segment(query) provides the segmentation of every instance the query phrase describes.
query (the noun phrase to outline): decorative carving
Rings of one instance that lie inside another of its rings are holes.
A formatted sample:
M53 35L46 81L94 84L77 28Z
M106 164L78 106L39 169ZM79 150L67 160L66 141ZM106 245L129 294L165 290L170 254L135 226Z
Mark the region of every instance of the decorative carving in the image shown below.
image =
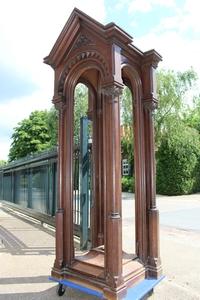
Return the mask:
M102 55L98 52L94 50L90 50L92 51L84 51L78 54L70 60L68 64L66 66L60 78L58 88L58 94L62 95L63 93L64 87L64 83L69 72L76 64L82 60L93 59L98 60L99 62L103 67L105 73L104 76L109 76L109 68L107 63Z
M102 88L101 90L104 95L108 96L112 96L113 98L121 96L123 91L123 87L115 85L115 84L111 85L110 85Z
M56 109L60 110L64 110L66 107L65 99L63 95L58 95L58 96L53 98L52 102L55 106Z
M112 274L108 272L107 271L106 279L107 283L114 288L116 288L122 284L123 282L124 284L124 281L122 277L123 276L113 276L113 274Z
M143 102L144 108L152 112L154 112L157 107L158 103L156 100L147 100Z
M87 37L85 35L81 34L75 43L72 49L73 50L74 50L86 45L90 45L93 44L91 40Z

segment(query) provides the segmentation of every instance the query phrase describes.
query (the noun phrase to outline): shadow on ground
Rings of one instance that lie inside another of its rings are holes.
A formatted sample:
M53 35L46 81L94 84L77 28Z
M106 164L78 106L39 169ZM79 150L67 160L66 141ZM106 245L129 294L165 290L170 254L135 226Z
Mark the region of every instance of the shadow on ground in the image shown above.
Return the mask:
M68 288L65 293L62 297L57 296L56 289L57 289L57 285L46 290L41 292L26 293L22 293L8 294L10 293L4 294L0 294L0 300L26 300L54 300L59 299L66 300L64 299L71 300L77 300L81 299L88 300L98 300L99 298L92 296L80 292L76 293L78 292L69 288Z
M32 247L28 246L23 242L15 235L4 227L0 225L0 253L4 252L9 253L12 255L52 255L56 252L55 251L54 247L39 247L35 246ZM22 231L25 231L24 227Z

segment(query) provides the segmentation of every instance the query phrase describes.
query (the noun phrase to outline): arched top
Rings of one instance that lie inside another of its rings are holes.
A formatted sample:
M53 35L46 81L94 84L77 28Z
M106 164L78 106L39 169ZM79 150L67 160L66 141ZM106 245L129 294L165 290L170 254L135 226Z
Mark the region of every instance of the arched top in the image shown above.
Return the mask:
M90 68L94 68L98 69L101 73L103 78L109 77L109 68L108 64L103 56L98 51L92 50L87 50L89 51L84 51L79 53L75 56L70 59L66 65L60 76L58 86L58 91L57 89L58 94L63 95L64 93L64 89L66 82L67 78L69 77L70 71L76 69L76 72L73 72L72 75L76 74L76 77L80 77L80 74L77 73L83 73L86 69Z
M139 74L139 70L138 70L131 65L129 64L122 64L122 77L124 81L124 82L131 90L134 96L134 101L138 102L138 98L141 98L142 92L142 85L141 74Z

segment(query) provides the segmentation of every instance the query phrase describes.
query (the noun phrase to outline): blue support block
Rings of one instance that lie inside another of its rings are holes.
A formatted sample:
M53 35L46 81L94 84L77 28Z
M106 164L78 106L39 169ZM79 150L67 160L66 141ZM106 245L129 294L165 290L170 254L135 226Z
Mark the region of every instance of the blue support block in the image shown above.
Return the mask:
M156 285L162 280L166 277L164 276L159 277L161 278L155 279L151 278L147 279L145 279L141 282L133 287L128 289L126 296L122 299L125 300L141 300L151 292ZM104 299L103 291L102 293L100 292L86 287L72 282L65 279L57 279L49 276L49 280L57 282L67 287L69 287L91 295L95 296L101 299Z
M97 291L86 287L72 282L65 279L61 279L61 280L51 277L49 277L49 280L57 282L60 284L63 284L64 286L72 288L88 294L91 295L95 296L101 299L104 299L103 293Z
M124 300L140 300L144 298L148 293L152 291L155 286L162 280L166 277L164 276L159 277L161 278L155 279L153 278L145 279L138 284L133 287L128 289L127 292L126 296L125 296Z

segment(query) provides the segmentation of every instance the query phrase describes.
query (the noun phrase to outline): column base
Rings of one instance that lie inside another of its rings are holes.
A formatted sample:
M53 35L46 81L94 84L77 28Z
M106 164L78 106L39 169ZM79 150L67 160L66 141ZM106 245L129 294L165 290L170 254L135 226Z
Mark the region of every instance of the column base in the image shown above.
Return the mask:
M147 268L148 268L148 275L149 277L156 278L156 279L161 277L162 273L162 267L161 262L159 258L150 258L149 256Z

